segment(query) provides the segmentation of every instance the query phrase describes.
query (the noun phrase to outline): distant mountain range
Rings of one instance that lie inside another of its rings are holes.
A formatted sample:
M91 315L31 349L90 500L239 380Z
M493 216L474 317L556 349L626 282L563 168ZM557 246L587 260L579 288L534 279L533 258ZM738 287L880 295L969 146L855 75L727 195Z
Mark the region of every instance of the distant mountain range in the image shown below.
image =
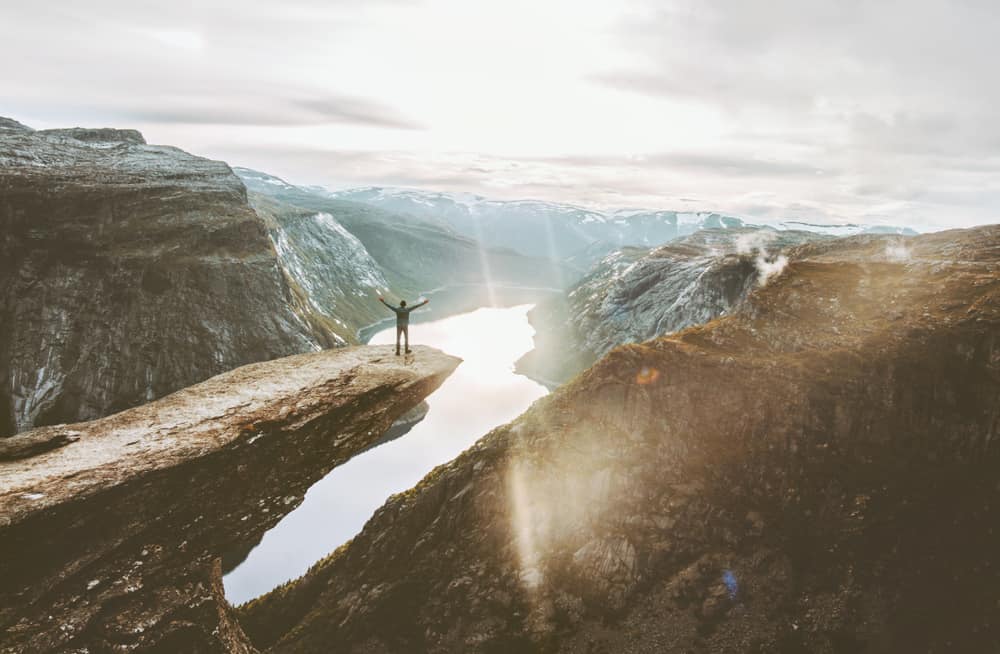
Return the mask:
M305 212L324 223L326 238L332 238L335 232L347 233L354 239L353 248L362 247L396 293L415 294L449 284L491 283L554 287L564 287L583 271L552 260L478 241L455 230L446 221L430 216L401 212L345 199L318 187L299 187L268 174L244 168L234 168L248 190L251 203L277 218L272 226L284 231L288 247L294 249L302 234L297 234L292 224L299 222L293 217ZM299 264L305 264L293 276L305 275L316 279L338 277L330 274L327 261L314 258L321 250L315 249L312 254L298 257ZM370 262L361 266L370 272Z
M916 235L916 231L906 227L853 224L827 225L795 221L761 222L713 212L693 212L645 209L619 209L600 211L567 204L530 200L508 201L492 200L477 195L382 187L365 187L332 192L330 196L380 207L390 211L444 221L458 232L493 245L505 246L525 254L562 259L572 257L595 243L609 244L604 252L623 246L651 247L706 229L722 229L744 227L763 227L781 230L799 230L837 236L876 233ZM272 184L285 182L272 180Z

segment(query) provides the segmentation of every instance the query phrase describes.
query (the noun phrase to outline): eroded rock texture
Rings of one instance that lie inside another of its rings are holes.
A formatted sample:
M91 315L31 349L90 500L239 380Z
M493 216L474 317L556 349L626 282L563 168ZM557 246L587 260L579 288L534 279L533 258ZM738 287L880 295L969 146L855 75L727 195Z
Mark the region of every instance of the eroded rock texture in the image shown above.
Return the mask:
M801 231L778 231L768 228L739 227L728 229L706 229L654 249L626 248L616 250L607 255L564 295L542 302L529 313L529 319L536 329L535 348L518 362L518 370L553 385L564 382L591 365L615 346L643 341L709 321L734 310L752 290L780 270L787 258L785 250L811 240L825 240L827 236Z
M293 300L263 223L247 203L245 187L225 163L200 158L171 147L148 145L135 130L93 129L32 130L11 120L0 122L0 329L0 437L40 425L96 418L164 395L239 365L316 349L336 340L319 325L308 325L293 308Z
M439 386L460 361L427 347L415 346L413 355L398 357L386 346L330 350L241 367L155 401L93 422L43 427L7 440L45 441L60 435L71 435L73 441L29 458L0 463L0 651L24 653L59 652L247 652L252 650L221 591L221 557L243 555L283 516L300 504L306 489L330 470L379 440L387 428Z
M994 652L1000 642L1000 529L1000 446L1000 226L908 238L903 246L883 237L858 237L805 245L789 253L790 265L728 317L643 344L619 347L578 378L381 508L359 536L318 565L304 578L240 609L242 627L257 647L277 652Z

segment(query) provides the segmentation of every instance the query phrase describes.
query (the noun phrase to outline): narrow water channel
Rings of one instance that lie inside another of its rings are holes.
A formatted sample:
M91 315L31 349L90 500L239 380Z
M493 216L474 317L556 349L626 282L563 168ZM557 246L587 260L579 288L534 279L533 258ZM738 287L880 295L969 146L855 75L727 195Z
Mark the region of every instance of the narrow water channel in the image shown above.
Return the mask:
M410 489L435 467L454 458L492 428L518 417L532 402L548 393L544 386L513 372L514 362L533 347L533 330L526 317L531 304L506 308L484 308L436 321L413 324L410 329L414 343L428 344L465 360L427 401L430 408L425 418L404 436L363 453L335 469L309 489L302 504L271 529L241 564L223 578L227 597L234 605L245 602L305 573L312 564L357 534L372 514L391 494ZM394 343L393 327L376 333L369 342L373 344Z

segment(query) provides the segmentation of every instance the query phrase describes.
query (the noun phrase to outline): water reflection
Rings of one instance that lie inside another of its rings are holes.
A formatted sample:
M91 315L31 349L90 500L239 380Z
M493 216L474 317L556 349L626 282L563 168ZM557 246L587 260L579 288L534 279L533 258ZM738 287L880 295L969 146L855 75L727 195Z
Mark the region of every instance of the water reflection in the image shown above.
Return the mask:
M235 604L249 600L292 578L302 575L312 564L358 533L370 516L391 494L409 489L434 467L451 460L489 430L520 415L534 401L547 393L543 386L513 372L514 362L533 347L533 330L527 320L528 304L509 308L483 308L466 314L411 326L412 343L430 345L465 359L449 379L428 399L428 415L405 436L368 451L337 468L309 489L302 504L266 534L259 545L224 579L227 598ZM394 343L395 328L377 332L369 342L376 344Z

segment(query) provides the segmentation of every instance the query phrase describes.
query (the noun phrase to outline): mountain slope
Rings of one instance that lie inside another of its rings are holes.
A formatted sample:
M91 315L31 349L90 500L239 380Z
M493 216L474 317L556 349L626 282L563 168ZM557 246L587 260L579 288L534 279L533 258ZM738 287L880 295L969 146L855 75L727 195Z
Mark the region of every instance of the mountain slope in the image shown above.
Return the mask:
M817 652L992 651L1000 640L1000 567L996 471L1000 449L1000 226L919 236L906 241L907 257L886 258L892 239L864 236L805 244L795 251L785 272L751 294L737 313L672 336L617 348L580 376L383 506L354 540L314 567L304 578L239 610L243 627L255 644L275 652Z
M387 281L400 292L412 295L449 284L478 283L514 284L528 286L562 288L578 272L560 263L488 246L458 233L442 221L433 217L390 212L361 203L340 199L323 190L295 186L267 174L238 167L237 172L251 190L280 203L306 210L330 215L360 241L382 270Z
M592 364L615 346L641 341L709 321L734 309L756 285L766 280L765 276L778 272L786 250L795 245L827 237L800 231L778 231L743 227L724 230L711 229L701 231L653 250L626 248L606 256L580 281L562 296L541 303L530 312L529 318L536 330L535 349L517 362L520 371L553 384L561 383Z
M224 163L204 159L170 147L149 145L133 130L79 129L35 131L10 121L0 124L0 320L0 436L38 425L94 418L144 402L242 364L315 349L333 336L310 327L293 308L291 292L280 271L264 225L247 203L244 185Z
M278 202L253 192L250 197L251 204L264 221L278 256L278 261L287 279L302 315L320 331L327 331L336 335L334 344L355 343L358 330L385 317L386 311L376 300L379 296L388 294L390 286L381 268L357 238L328 213L306 210Z

